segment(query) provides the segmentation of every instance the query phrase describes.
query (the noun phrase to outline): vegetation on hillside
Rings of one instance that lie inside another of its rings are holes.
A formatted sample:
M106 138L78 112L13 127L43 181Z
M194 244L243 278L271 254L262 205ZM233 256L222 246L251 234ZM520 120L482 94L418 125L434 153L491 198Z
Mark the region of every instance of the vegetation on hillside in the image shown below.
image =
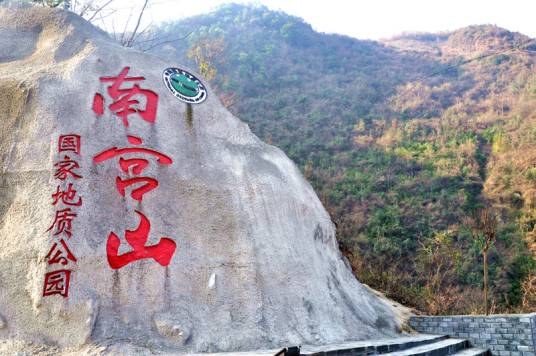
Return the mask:
M491 312L536 311L536 78L534 44L525 36L492 26L474 26L451 33L404 35L382 43L318 33L300 19L257 6L228 5L213 13L163 25L158 31L163 36L188 36L185 40L157 48L156 53L193 66L203 60L203 48L216 42L218 51L210 57L212 83L230 110L247 123L260 138L283 149L301 168L336 223L341 248L361 281L383 291L396 300L431 314L483 312L483 263L478 216L485 208L497 215L496 238L488 252Z

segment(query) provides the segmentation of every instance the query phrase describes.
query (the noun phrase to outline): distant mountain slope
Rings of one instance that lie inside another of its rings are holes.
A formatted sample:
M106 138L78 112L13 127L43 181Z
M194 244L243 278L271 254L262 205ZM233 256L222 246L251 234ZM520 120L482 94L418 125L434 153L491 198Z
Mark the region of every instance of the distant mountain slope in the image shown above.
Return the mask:
M159 29L160 35L180 38L188 34L188 38L155 49L153 53L195 66L187 57L187 51L202 40L217 40L226 45L223 53L213 59L218 72L213 84L234 113L249 124L259 137L282 148L296 162L313 185L337 224L340 244L359 278L400 301L431 313L480 311L482 264L474 227L476 213L483 207L492 207L500 214L497 241L490 254L493 303L497 311L535 310L535 261L530 249L535 250L536 200L536 89L535 45L528 37L493 26L473 26L450 33L407 35L380 42L358 40L343 36L318 33L300 19L257 6L228 5L213 13L167 24Z
M480 25L466 27L453 32L436 34L430 33L409 33L400 35L383 41L384 43L402 50L415 50L423 52L435 53L441 56L466 56L473 57L477 55L500 50L508 50L513 46L527 42L530 38L519 33L515 33L493 25Z

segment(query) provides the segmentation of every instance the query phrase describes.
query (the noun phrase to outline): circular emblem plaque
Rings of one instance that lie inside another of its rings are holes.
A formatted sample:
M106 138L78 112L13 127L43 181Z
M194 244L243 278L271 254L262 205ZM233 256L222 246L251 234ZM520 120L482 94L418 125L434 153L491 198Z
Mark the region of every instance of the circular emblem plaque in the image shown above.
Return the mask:
M187 103L191 103L198 104L203 102L207 96L207 92L205 87L198 78L197 78L192 74L180 68L166 68L163 73L163 79L165 84L175 97Z

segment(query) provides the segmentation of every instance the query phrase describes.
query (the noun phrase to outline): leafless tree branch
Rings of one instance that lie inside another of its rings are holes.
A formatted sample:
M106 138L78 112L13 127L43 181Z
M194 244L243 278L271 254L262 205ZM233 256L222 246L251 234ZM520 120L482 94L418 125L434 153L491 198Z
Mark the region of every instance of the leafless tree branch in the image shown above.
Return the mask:
M142 18L146 8L149 1L150 0L145 0L144 3L144 4L139 14L136 25L131 35L129 40L125 43L126 47L131 47L134 40L137 32L139 28L141 21Z
M90 16L87 20L91 22L98 14L110 4L115 0L110 0L95 10L91 17ZM81 16L83 16L82 14Z
M193 32L190 32L190 33L183 37L176 39L162 41L155 44L153 44L148 47L143 47L142 45L144 51L149 51L160 46L170 43L181 41L187 38ZM144 42L150 42L155 40L154 37L153 39L141 42L140 43L140 44Z

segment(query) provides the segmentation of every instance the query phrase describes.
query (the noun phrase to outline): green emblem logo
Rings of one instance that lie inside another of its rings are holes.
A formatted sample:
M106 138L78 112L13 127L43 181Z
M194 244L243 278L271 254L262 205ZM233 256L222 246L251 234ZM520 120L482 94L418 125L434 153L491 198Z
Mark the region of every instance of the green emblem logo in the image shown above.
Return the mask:
M164 83L174 96L187 103L193 103L198 104L204 101L208 95L205 87L198 78L197 78L192 74L180 68L167 68L163 73Z

